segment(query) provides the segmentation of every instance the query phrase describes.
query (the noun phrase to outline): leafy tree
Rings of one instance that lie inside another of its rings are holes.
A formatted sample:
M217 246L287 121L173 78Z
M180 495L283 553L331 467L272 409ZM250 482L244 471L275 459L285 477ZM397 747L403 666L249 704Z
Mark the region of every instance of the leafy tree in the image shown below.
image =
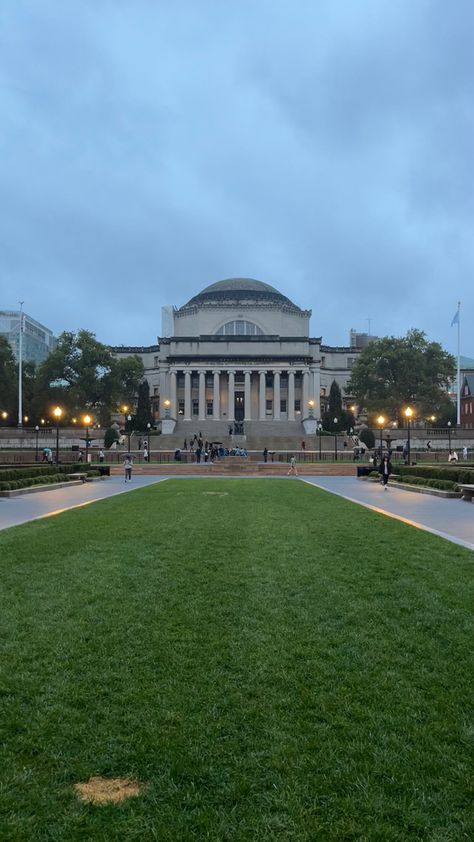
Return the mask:
M17 376L16 365L14 355L11 347L7 340L4 336L0 336L0 413L3 412L9 413L5 423L11 423L17 409Z
M148 423L152 423L150 396L150 391L148 381L143 380L139 387L138 392L137 408L135 420L135 426L138 431L146 431Z
M36 410L49 415L52 403L60 403L66 410L68 414L79 414L87 410L97 416L102 423L107 423L111 413L121 403L134 404L139 384L143 377L143 363L137 355L117 360L113 356L109 348L98 341L93 333L81 329L78 332L63 332L59 338L57 347L40 366L38 370L36 394Z
M382 413L388 417L396 418L407 404L414 406L418 415L425 416L432 413L436 414L446 403L446 390L455 373L455 362L454 357L442 349L440 343L428 341L424 332L416 329L411 329L404 338L386 337L372 341L363 350L354 365L347 391L352 394L360 407L370 412Z
M362 443L365 444L368 449L374 448L375 444L375 437L373 431L369 429L365 428L360 431L359 438Z

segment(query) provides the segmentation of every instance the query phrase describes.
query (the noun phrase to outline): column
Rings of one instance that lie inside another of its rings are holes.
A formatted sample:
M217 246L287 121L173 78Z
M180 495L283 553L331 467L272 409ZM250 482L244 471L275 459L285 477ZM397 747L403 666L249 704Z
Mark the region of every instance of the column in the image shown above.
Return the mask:
M313 367L311 370L312 378L311 376L312 384L311 382L312 390L312 397L314 401L314 416L317 420L321 418L320 388L320 372L319 368Z
M214 377L213 390L213 420L220 420L220 370L214 370L213 373Z
M177 374L176 370L170 370L170 417L176 419L177 419Z
M280 371L275 371L274 374L273 404L273 416L274 420L280 420Z
M295 374L293 370L288 371L288 421L295 421Z
M248 370L244 372L245 384L245 400L244 417L244 421L248 421L251 420L251 371Z
M260 370L259 373L260 380L259 385L259 417L261 421L264 421L266 417L266 370Z
M199 370L199 409L198 420L203 422L206 418L205 392L205 378L206 374L204 370Z
M185 372L184 397L184 421L191 421L191 372L187 370Z
M303 419L308 417L308 413L309 409L308 407L309 393L309 373L308 369L304 369L302 379L302 390L301 413L301 418Z
M234 419L235 399L235 371L230 370L227 372L228 376L228 421L233 423Z

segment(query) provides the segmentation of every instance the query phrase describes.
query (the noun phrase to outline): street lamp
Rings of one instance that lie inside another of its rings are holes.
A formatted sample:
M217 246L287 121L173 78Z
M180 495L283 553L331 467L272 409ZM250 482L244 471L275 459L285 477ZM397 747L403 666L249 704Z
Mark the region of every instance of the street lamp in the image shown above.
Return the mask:
M320 462L322 457L321 454L321 442L323 426L321 422L319 422L317 426L317 430L319 435L319 460Z
M147 446L148 454L147 460L150 464L151 448L150 434L151 428L151 423L149 422L147 423L148 439L148 448Z
M165 399L163 403L164 403L165 413L165 418L169 418L170 408L171 402L169 399Z
M87 414L83 417L83 422L86 428L86 465L88 464L89 444L89 426L92 422L92 418Z
M407 420L407 462L410 466L411 457L410 436L410 422L413 416L413 411L411 407L407 407L404 411L405 416Z
M334 420L335 429L334 436L334 445L335 461L339 460L338 459L337 444L337 433L336 426L338 423L338 418L336 417L332 420Z
M3 421L6 421L8 417L8 413L6 411L2 411L1 416Z
M127 422L127 426L128 444L128 453L132 452L131 451L131 425L132 417L129 413L126 418Z
M39 448L38 443L39 429L40 429L38 425L36 425L35 428L35 434L36 438L35 445L35 461L38 462L39 456Z
M60 464L59 463L59 422L64 411L57 405L53 411L53 415L55 416L56 420L56 465Z
M380 430L380 460L382 460L383 452L383 446L382 433L386 418L382 415L381 414L377 419L377 423L379 424Z
M314 417L314 411L315 401L311 399L308 401L309 417L312 418Z
M448 445L449 455L451 452L451 428L452 422L450 421L447 422L448 432Z

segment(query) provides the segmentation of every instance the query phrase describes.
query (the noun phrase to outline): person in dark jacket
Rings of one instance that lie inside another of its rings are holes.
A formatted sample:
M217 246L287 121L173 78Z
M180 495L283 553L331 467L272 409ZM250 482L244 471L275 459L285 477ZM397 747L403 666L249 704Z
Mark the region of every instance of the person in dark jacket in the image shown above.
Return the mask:
M386 454L382 460L378 470L381 476L381 478L385 491L387 491L387 486L388 480L392 472L392 465L388 456Z

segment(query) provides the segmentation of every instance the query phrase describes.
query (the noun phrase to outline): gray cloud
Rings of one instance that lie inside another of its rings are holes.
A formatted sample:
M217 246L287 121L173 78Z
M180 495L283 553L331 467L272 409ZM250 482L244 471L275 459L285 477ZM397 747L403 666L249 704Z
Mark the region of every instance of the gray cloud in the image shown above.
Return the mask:
M20 0L0 7L0 191L0 268L3 307L14 307L21 297L28 312L56 330L86 326L108 343L152 343L160 329L160 306L167 303L181 304L203 286L225 277L244 275L267 281L313 312L312 332L332 344L346 344L350 327L365 328L370 315L373 332L400 334L417 325L453 351L455 336L448 324L461 297L466 318L473 312L473 198L471 165L474 131L472 102L474 6L467 0L449 6L440 0L390 3L379 0L309 2L155 3L143 0L56 3L51 0Z

